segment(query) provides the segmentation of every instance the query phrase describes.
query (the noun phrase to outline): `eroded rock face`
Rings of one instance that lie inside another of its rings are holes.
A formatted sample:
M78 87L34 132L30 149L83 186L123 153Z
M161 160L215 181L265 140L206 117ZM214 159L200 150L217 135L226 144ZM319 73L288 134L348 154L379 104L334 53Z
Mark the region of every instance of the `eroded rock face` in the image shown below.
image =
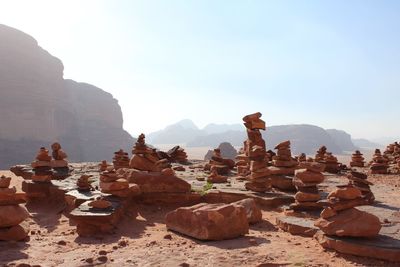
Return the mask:
M69 153L70 161L98 161L111 157L115 147L127 150L134 140L122 127L122 113L117 101L111 94L91 85L63 79L63 65L61 61L40 47L32 37L22 32L4 25L0 25L0 59L2 63L0 67L0 120L5 126L0 133L0 168L7 168L11 165L23 162L29 162L37 148L45 145L49 145L56 140L62 143L64 147Z
M325 219L321 218L315 222L315 226L319 227L325 234L330 235L342 236L357 237L373 237L378 235L381 228L381 224L379 218L372 214L359 210L355 208L351 208L340 212L332 216L325 216L324 215Z
M222 240L235 238L248 233L249 227L245 209L242 205L220 204L212 204L202 203L191 207L182 207L168 213L165 218L167 228L192 237L202 240Z

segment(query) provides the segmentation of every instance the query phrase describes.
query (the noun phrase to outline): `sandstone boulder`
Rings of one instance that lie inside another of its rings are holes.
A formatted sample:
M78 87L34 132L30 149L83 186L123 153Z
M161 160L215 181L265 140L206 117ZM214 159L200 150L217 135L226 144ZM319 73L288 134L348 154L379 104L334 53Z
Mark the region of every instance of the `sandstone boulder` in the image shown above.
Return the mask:
M379 218L372 214L359 210L355 208L351 208L340 212L333 216L329 217L325 219L321 218L315 222L315 226L319 227L325 234L330 235L342 236L357 237L373 237L378 235L381 228L381 224Z
M247 217L249 224L252 224L257 223L262 221L262 214L261 209L260 209L252 198L249 198L245 199L231 203L234 205L238 205L244 207L246 211Z
M248 221L245 208L239 205L225 204L212 204L202 203L191 207L182 207L168 213L165 218L166 225L168 229L187 235L200 240L222 240L235 238L248 233L249 227Z

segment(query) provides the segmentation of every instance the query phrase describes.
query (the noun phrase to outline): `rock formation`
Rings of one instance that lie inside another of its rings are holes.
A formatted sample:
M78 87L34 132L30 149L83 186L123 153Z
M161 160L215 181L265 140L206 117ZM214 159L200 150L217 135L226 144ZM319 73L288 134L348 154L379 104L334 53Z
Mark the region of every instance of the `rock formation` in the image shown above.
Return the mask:
M228 142L224 142L220 144L219 143L218 149L220 149L221 155L224 158L234 160L238 154L238 153L234 147ZM213 154L213 150L209 150L206 155L205 154L204 160L210 160Z
M53 175L51 164L51 155L50 157L49 152L45 147L41 147L36 157L36 160L31 163L34 173L32 176L32 181L35 182L50 182L52 178L52 173Z
M297 165L298 165L298 162L293 159L291 154L290 141L288 141L290 140L279 143L275 148L277 151L276 156L272 156L273 166L275 166L268 169L270 169L272 174L283 175L294 175L295 170Z
M226 159L222 157L221 152L219 148L217 148L213 150L213 154L209 162L205 166L205 170L211 170L213 167L217 173L217 174L224 175L228 174L232 168L233 169L235 167L235 163L234 161L230 159Z
M340 170L340 165L336 157L330 152L326 152L324 157L325 171L330 173L334 173L334 174L339 172Z
M330 235L356 237L375 237L379 232L381 228L381 224L378 217L369 213L354 208L355 206L362 205L362 194L360 190L350 185L346 185L344 186L340 186L334 191L329 194L328 197L329 206L324 209L321 213L321 218L315 222L315 226L319 227L325 234Z
M29 231L29 224L24 222L29 216L27 210L18 204L26 202L25 193L17 193L15 187L9 188L11 179L10 177L1 176L0 179L0 240L5 241L17 241L25 239L28 235Z
M365 165L365 160L362 153L358 150L356 150L352 155L350 165L352 167L364 167Z
M366 203L371 204L373 203L375 199L374 195L371 190L369 186L374 185L366 179L369 177L365 174L360 172L353 171L346 176L349 180L349 184L354 187L361 191L362 197L366 202Z
M267 176L269 176L270 172L267 167L268 163L266 156L265 142L262 138L260 130L266 130L265 123L261 118L262 114L258 112L258 113L251 114L243 117L244 124L246 128L248 136L245 145L245 152L248 157L250 161L250 169L251 173L249 177L249 181L245 185L246 189L251 190L257 192L263 192L267 191L271 189L271 179Z
M183 164L185 164L188 162L187 158L187 154L184 150L184 149L179 146L175 146L167 152L171 162L175 162Z
M370 166L370 173L373 174L387 174L389 165L388 167L387 159L385 159L382 155L380 150L378 149L376 149Z
M294 186L296 187L298 191L295 196L295 202L289 206L295 211L300 210L321 209L321 204L317 203L321 198L318 190L317 185L324 181L324 176L322 173L325 167L322 163L316 163L302 162L299 167L302 168L295 171L295 177L293 181Z
M326 146L321 146L317 151L315 157L315 161L317 162L324 163L325 155L325 154L327 151L327 150Z
M302 162L306 162L307 161L307 157L305 153L301 153L297 158L297 160L299 163Z
M12 165L30 161L34 149L54 140L59 140L68 149L70 161L99 161L110 156L116 147L128 149L127 145L132 143L133 139L122 127L122 113L117 101L109 94L91 85L63 79L63 65L61 61L42 49L32 37L20 31L0 24L0 57L2 61L0 68L0 120L4 126L0 134L0 168L8 168Z
M101 173L100 178L99 186L101 190L101 192L111 194L115 196L122 197L127 197L136 194L138 194L140 191L137 185L133 184L130 185L128 181L122 176L118 175L115 171L105 171Z
M129 160L128 154L126 151L125 153L123 149L118 150L120 151L114 152L113 164L114 168L115 169L124 168L128 168L129 166L130 158Z

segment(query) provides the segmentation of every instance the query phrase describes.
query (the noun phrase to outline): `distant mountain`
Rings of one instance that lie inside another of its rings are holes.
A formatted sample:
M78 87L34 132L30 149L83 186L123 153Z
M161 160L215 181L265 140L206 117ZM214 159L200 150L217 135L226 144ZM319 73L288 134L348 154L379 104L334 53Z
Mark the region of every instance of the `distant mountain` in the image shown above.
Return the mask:
M146 135L146 141L151 144L185 144L191 141L194 137L202 135L206 135L206 133L198 128L191 120L186 119L173 124L168 126L164 129Z
M230 131L242 131L244 132L245 130L242 124L216 124L212 123L207 125L202 129L208 134L216 134L225 132Z
M130 149L134 140L123 128L123 116L117 100L110 94L92 85L63 79L63 73L64 67L60 59L56 58L40 47L34 38L16 29L0 24L0 122L1 126L0 135L0 169L7 168L12 164L27 163L33 160L38 149L42 146L49 147L52 142L59 141L68 154L71 161L95 161L113 158L113 152L120 148Z
M352 143L350 134L343 131L337 130L326 130L317 126L302 124L304 125L291 125L269 126L263 135L270 150L277 144L286 140L291 140L292 144L292 150L294 154L305 153L312 156L320 146L326 145L329 151L338 154L348 151L353 151L357 147ZM235 146L242 146L247 137L244 126L237 124L210 124L202 129L195 127L192 121L185 120L169 126L162 130L149 134L147 139L149 143L158 144L185 144L190 147L216 147L223 142L228 142Z
M354 144L356 146L362 149L373 149L385 147L383 145L376 143L370 141L366 139L352 139L352 141Z
M357 148L353 143L351 137L351 135L342 130L331 129L327 129L326 132L331 136L334 141L339 147L342 151L353 151L357 149Z

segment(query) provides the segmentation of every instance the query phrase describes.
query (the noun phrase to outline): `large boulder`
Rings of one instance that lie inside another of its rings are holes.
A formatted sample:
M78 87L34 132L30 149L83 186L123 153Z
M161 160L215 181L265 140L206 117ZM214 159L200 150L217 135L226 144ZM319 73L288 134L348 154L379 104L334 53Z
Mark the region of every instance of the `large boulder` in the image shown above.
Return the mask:
M15 226L19 224L29 217L29 214L26 209L18 205L10 205L8 206L0 206L0 228L6 227L10 227Z
M160 172L147 172L131 169L122 168L116 171L118 174L123 176L130 183L134 183L138 185L142 193L187 193L191 191L191 185L184 180L173 175L167 175Z
M257 205L254 199L250 198L247 198L233 203L231 204L238 205L244 207L246 211L247 217L249 224L254 224L262 221L262 214L261 210Z
M320 218L315 222L315 226L319 227L325 234L330 235L342 236L357 237L374 237L378 235L381 228L381 224L379 218L372 214L359 210L355 208L344 210L337 213L335 212L324 218Z
M202 240L222 240L235 238L247 234L249 229L249 226L245 208L241 205L223 204L212 204L203 203L188 207L182 207L168 213L165 218L166 225L168 229Z

